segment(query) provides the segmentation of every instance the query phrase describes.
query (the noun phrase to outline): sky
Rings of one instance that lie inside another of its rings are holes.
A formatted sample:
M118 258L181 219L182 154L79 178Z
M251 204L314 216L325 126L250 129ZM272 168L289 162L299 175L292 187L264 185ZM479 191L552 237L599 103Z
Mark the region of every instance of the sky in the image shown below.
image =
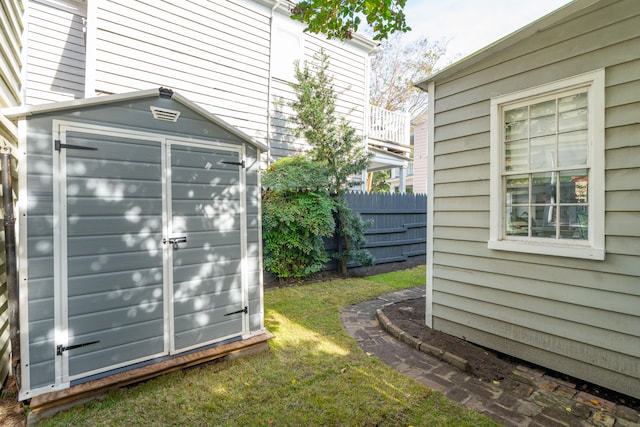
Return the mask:
M413 29L407 36L408 40L425 34L432 41L447 40L447 52L444 61L448 63L466 56L485 47L570 2L570 0L536 0L522 3L514 0L408 0L405 9L408 25Z

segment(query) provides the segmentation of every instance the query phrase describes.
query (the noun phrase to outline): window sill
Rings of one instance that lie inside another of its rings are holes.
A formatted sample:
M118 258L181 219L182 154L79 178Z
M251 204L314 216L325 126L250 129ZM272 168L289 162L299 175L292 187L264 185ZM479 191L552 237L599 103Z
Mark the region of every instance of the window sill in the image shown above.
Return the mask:
M530 242L503 240L490 240L488 243L488 248L494 250L508 251L535 254L574 258L602 261L605 259L605 252L604 248L596 248L589 246L581 246L558 243L559 244L549 244L534 242Z

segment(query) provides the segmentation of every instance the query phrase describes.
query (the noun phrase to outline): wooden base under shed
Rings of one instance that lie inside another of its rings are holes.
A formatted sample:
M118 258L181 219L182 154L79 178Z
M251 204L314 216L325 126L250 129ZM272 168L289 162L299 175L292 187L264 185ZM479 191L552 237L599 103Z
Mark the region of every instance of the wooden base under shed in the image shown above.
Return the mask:
M59 412L89 401L97 399L111 389L116 388L143 381L162 374L211 361L225 357L232 358L266 350L268 346L268 340L274 337L270 332L265 332L247 339L233 342L216 347L192 353L142 367L126 371L93 381L73 386L67 389L52 392L32 398L30 402L30 411L27 421L27 425L32 425L45 418L50 417Z

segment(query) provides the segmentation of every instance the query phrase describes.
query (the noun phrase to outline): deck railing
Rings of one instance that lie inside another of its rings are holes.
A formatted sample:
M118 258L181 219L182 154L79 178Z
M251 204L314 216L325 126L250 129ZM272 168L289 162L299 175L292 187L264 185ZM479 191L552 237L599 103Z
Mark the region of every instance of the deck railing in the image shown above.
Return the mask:
M371 105L370 104L368 134L369 144L392 152L405 154L410 152L410 117L408 113L391 111Z

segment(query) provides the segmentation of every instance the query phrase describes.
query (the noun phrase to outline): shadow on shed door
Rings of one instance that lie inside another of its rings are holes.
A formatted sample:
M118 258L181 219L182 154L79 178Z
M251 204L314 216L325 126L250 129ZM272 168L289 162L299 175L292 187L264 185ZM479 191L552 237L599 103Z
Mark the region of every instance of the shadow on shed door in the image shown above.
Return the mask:
M242 200L243 172L239 163L239 150L213 149L204 145L168 143L162 137L131 135L121 132L69 127L61 131L60 168L60 217L67 220L61 222L58 260L60 283L58 294L57 339L57 370L60 381L67 382L241 335L245 329L245 288L241 262L244 246L241 242L244 210Z
M170 180L171 207L170 240L172 264L173 312L173 351L180 351L239 335L246 330L246 296L243 271L244 236L244 184L240 151L190 144L181 144L171 141L170 158L171 169Z

